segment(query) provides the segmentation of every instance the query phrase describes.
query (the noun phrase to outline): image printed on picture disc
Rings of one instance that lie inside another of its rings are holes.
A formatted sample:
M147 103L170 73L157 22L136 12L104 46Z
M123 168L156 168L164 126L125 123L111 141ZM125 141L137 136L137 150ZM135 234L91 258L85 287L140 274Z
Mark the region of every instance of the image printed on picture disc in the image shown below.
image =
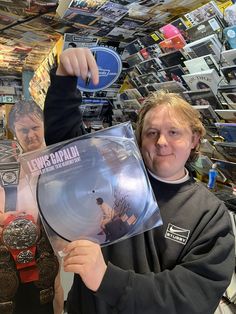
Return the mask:
M40 174L37 185L37 201L41 215L51 229L60 237L69 242L81 238L90 239L100 243L113 241L133 232L134 228L143 223L142 219L149 216L148 212L152 193L147 180L146 174L135 144L128 139L118 139L114 137L109 138L93 137L73 141L50 150L48 162L53 167L47 172ZM102 227L102 220L104 223L104 217L110 215L110 219Z

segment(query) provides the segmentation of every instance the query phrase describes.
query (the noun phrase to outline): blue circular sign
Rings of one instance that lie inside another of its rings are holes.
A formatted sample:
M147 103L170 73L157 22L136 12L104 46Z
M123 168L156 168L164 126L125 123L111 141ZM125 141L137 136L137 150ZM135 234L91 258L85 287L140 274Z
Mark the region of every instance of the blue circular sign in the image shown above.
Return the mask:
M121 72L122 68L122 62L119 55L113 50L105 47L94 47L90 48L96 60L98 66L99 72L99 83L96 85L93 84L92 79L88 78L89 79L83 80L80 76L77 81L77 86L81 91L90 92L94 92L106 89L115 82L118 78Z

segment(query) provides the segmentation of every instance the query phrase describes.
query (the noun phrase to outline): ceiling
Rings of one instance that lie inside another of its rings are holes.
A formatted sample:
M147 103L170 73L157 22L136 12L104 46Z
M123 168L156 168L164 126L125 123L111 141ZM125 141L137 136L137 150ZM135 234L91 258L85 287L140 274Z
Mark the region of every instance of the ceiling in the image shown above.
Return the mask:
M129 42L140 36L144 36L166 24L182 16L186 13L210 1L188 0L114 0L109 1L105 0L96 0L76 1L81 7L75 14L69 14L67 18L61 18L56 12L58 4L57 0L46 1L14 0L0 0L0 74L14 75L21 74L22 69L31 70L36 70L41 63L58 40L65 33L75 33L82 36L86 36L90 35L101 37L106 37L120 41ZM116 16L109 16L101 5L116 6ZM82 6L86 1L94 4L95 9L89 11L82 7ZM64 0L60 0L65 3L70 1Z

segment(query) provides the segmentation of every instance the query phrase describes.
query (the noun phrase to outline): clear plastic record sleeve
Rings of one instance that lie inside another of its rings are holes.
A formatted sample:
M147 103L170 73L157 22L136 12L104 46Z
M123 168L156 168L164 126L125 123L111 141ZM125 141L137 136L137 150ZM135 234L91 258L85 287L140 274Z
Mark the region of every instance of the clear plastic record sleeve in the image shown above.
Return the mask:
M55 252L60 252L68 242L79 239L86 239L94 241L103 246L119 241L151 229L162 224L159 208L155 199L144 164L141 157L130 122L126 122L103 130L49 146L45 149L21 155L21 163L27 175L27 179L38 206L40 216Z

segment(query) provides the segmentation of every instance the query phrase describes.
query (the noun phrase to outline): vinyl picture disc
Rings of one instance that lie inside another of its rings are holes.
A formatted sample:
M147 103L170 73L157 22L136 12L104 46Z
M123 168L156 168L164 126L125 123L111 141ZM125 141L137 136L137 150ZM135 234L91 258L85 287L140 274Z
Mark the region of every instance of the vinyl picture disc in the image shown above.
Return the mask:
M114 240L123 236L131 232L135 226L139 225L148 210L148 203L150 192L143 166L139 158L135 153L136 146L128 139L121 140L94 138L86 138L81 140L75 140L61 147L57 147L55 151L50 152L50 156L62 156L64 152L70 152L73 146L79 154L79 161L68 166L58 163L55 170L41 174L38 179L37 188L37 199L40 212L43 218L51 229L64 240L71 241L81 238L86 238L102 243L106 240L105 235L101 235L101 221L103 217L103 213L96 199L101 199L114 210L114 213L119 221L113 224L114 229L109 231L114 235L109 239ZM133 217L124 226L121 222L121 217L126 218Z

